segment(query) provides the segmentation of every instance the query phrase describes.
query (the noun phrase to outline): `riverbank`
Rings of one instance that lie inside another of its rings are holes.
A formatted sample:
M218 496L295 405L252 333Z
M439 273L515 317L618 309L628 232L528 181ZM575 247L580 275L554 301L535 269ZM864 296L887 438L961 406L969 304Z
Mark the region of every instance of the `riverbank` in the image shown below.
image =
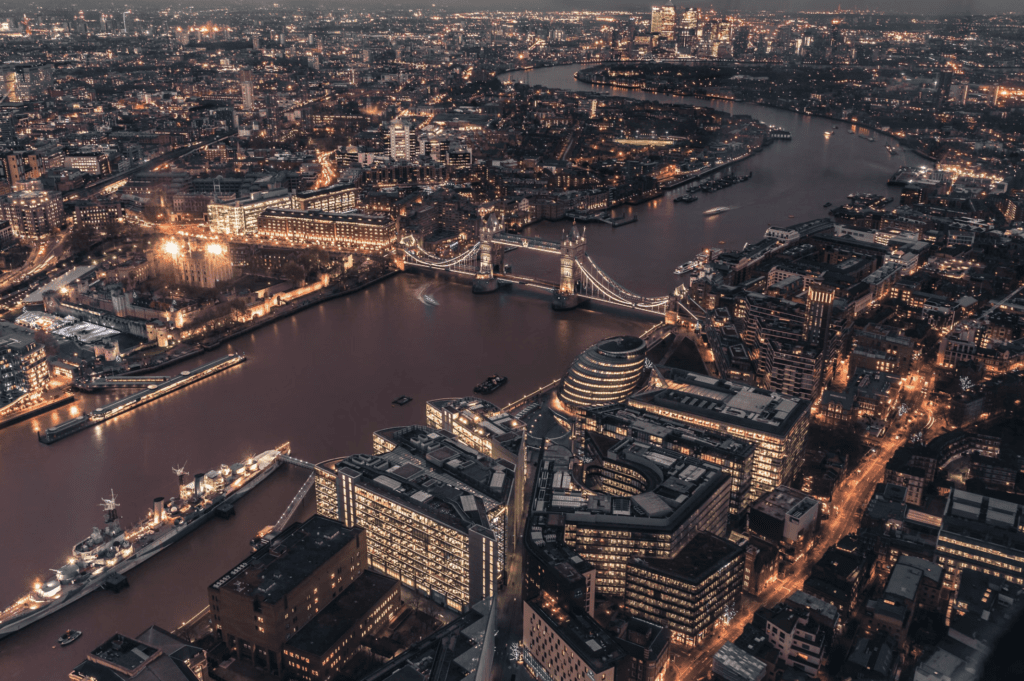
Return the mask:
M643 84L634 85L618 82L605 82L586 77L581 77L582 70L574 73L573 77L577 81L593 87L638 91L681 98L704 99L740 103L770 108L819 119L833 121L869 130L892 140L909 151L935 164L938 159L925 153L894 134L891 130L883 130L873 125L839 117L810 113L791 106L784 106L763 101L718 95L711 93L681 93L657 87L647 87ZM629 62L600 62L594 66L612 65ZM578 62L583 64L588 62Z
M0 430L45 413L75 401L77 399L74 394L68 391L41 404L35 406L30 409L14 414L0 421Z
M312 306L361 291L372 285L383 281L397 274L399 270L391 270L351 288L344 288L339 285L325 288L292 301L268 314L250 321L210 339L203 340L194 348L152 364L116 375L131 375L146 374L172 366L220 347L223 343L247 334L260 328L295 314Z

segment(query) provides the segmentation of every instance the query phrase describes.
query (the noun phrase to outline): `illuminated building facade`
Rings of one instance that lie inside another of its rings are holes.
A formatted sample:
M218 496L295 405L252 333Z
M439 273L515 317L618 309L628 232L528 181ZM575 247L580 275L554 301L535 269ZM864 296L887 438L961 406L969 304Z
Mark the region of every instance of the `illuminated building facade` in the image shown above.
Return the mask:
M751 488L752 498L757 498L779 486L791 481L802 460L810 413L809 402L735 382L720 380L691 372L667 370L665 376L670 388L636 395L627 404L644 411L723 433L754 444L755 450Z
M347 588L358 580L367 567L367 536L362 528L345 526L334 520L315 515L304 523L291 526L271 542L256 551L208 587L210 612L215 633L239 658L265 669L281 673L285 666L283 655L286 642L298 633Z
M375 455L358 455L318 464L315 482L318 512L350 526L366 528L370 565L457 611L464 611L482 599L493 597L505 560L505 522L515 469L510 463L486 456L461 443L447 433L418 425L375 432L375 450L388 443L391 448Z
M628 560L626 573L625 606L630 613L671 629L674 640L686 646L699 645L711 635L718 623L728 619L738 608L744 568L744 552L742 548L721 537L701 531L672 559L634 558Z
M46 238L65 225L63 202L59 192L29 190L12 193L0 198L0 217L8 221L19 238L38 241Z
M222 244L213 243L189 242L183 245L169 241L164 244L163 255L169 260L174 281L201 288L215 288L218 284L233 279L234 273L227 250Z
M292 196L286 188L270 191L255 193L244 199L233 199L223 202L211 202L207 207L208 221L212 230L239 236L251 236L257 232L258 218L265 210L272 208L292 208Z
M0 322L0 406L25 394L41 391L45 386L48 376L45 350L42 344L35 341L33 332L21 326Z
M605 339L587 349L575 359L569 369L559 390L559 398L567 408L576 410L597 405L621 402L641 387L645 374L646 344L640 337L622 336Z
M652 6L651 13L650 29L651 33L659 34L664 40L672 40L675 34L676 16L675 7L671 5L665 5L661 6Z
M298 210L287 208L272 208L262 212L257 221L257 234L262 237L298 242L315 243L325 247L350 249L370 252L391 249L397 241L397 222L395 218L383 215L369 215L352 212L336 213L313 210Z
M294 207L300 210L315 210L329 212L342 212L356 209L359 202L359 188L351 185L343 184L336 184L327 187L297 193L294 198Z
M728 527L730 488L729 475L703 461L627 439L604 452L589 436L580 454L588 463L580 465L553 455L544 457L538 477L543 487L536 490L534 512L562 514L562 540L597 570L597 591L621 598L625 589L626 561L633 556L671 558L700 530L723 536Z
M524 424L508 414L499 410L494 404L478 398L470 397L433 400L427 402L426 407L427 426L450 432L461 442L492 457L501 458L514 463L518 460L520 447L523 440Z
M596 433L614 438L630 438L685 455L694 456L719 467L731 477L730 514L735 515L743 514L751 501L750 491L755 449L754 445L721 432L698 427L676 420L660 416L627 405L607 405L589 408L578 417L576 424L579 430Z
M954 586L963 571L968 570L1003 579L1017 586L1024 586L1024 507L1014 503L953 488L948 498L936 549L936 559L947 571L949 585Z
M360 647L365 636L372 636L381 631L398 612L402 605L400 583L391 577L366 571L286 643L282 652L286 677L310 681L319 681L330 678L353 657Z
M244 69L239 72L239 79L241 92L242 106L242 111L250 112L254 110L254 83L252 70Z

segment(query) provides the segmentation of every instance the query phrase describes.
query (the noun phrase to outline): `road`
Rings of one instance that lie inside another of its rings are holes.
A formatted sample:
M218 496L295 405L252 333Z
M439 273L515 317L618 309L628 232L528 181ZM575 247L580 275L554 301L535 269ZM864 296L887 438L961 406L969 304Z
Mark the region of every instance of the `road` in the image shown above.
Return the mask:
M821 559L825 551L845 536L857 530L863 512L871 498L875 485L883 479L885 465L904 439L890 437L836 488L833 496L831 518L824 522L811 549L795 563L792 574L780 578L763 594L757 598L744 597L739 613L726 625L717 629L712 638L697 651L688 656L682 650L676 653L677 662L666 669L665 681L691 681L702 678L710 672L713 656L724 642L736 640L759 607L773 607L801 588L816 562Z
M527 463L531 450L539 449L528 445L537 443L539 430L547 427L539 424L539 411L535 412L525 419L526 433L517 468L516 482L513 489L506 534L510 538L511 546L506 556L507 586L498 594L497 605L494 672L491 681L510 681L512 675L516 673L519 666L511 662L511 646L522 640L523 536L530 506L537 468ZM541 435L540 440L542 446L543 439Z

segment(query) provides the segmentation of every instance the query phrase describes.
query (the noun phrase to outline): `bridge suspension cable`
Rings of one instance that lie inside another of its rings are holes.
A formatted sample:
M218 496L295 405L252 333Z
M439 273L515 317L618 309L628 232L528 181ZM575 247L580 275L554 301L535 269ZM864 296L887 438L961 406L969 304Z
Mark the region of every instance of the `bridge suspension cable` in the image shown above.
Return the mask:
M580 265L580 270L588 280L611 300L627 306L651 310L668 305L670 300L669 296L658 298L647 298L634 293L623 287L615 281L593 262L588 254Z
M424 254L424 257L419 257L409 250L403 249L406 256L416 263L426 266L438 268L443 268L455 266L463 264L468 261L473 259L480 249L480 244L478 241L471 249L460 255L450 259L446 260L435 259Z

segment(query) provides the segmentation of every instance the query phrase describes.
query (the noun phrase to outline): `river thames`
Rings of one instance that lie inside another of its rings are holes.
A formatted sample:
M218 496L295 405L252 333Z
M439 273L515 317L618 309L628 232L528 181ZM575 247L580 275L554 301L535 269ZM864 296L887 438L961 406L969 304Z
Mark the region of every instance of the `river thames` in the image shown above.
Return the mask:
M492 372L508 376L510 382L490 398L501 406L560 376L576 354L595 341L614 334L638 334L656 322L656 318L601 307L556 313L542 293L513 289L475 297L467 284L405 273L353 295L327 302L251 333L209 354L168 370L180 372L228 352L245 352L249 362L104 424L48 446L38 443L36 432L70 416L70 406L0 431L0 509L3 558L0 562L0 609L25 593L35 579L66 560L72 546L101 522L100 498L116 492L125 522L140 519L156 496L171 496L176 481L170 467L181 464L195 474L290 441L294 457L314 461L371 450L371 432L379 428L425 422L426 399L470 394L474 385ZM736 173L754 172L752 179L688 205L672 203L673 192L646 205L629 208L639 221L616 229L601 223L587 228L588 252L603 269L628 288L647 295L665 295L680 282L671 271L706 246L734 248L761 238L767 226L788 224L825 216L824 202L840 204L850 192L896 195L885 179L907 159L887 154L883 136L873 143L840 129L828 139L823 134L837 123L753 105L686 99L688 103L749 115L792 132L793 141L778 143L736 166ZM131 587L120 594L97 592L0 643L2 679L62 679L96 645L116 631L133 636L154 623L172 630L206 605L206 587L249 553L248 541L261 527L273 523L304 480L307 472L284 467L237 505L236 518L215 520L128 574ZM530 71L530 84L581 90L595 89L574 80L572 66ZM555 258L511 253L513 268L555 280ZM557 240L567 223L547 223L531 227L532 233ZM82 642L55 649L57 635L69 628L83 630ZM72 408L88 411L115 396L83 395ZM680 98L622 91L618 95L674 101ZM710 219L701 213L716 205L732 209ZM401 394L415 400L404 408L390 405Z

